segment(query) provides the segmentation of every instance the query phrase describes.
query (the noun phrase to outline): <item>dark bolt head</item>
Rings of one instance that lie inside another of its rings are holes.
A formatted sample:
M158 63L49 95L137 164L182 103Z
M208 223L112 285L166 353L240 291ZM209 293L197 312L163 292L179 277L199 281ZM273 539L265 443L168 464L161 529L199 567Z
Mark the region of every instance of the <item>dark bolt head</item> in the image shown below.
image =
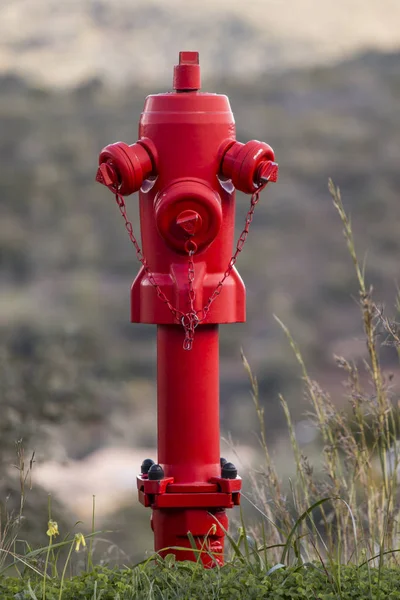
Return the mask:
M223 465L221 473L222 478L231 479L235 479L237 476L237 470L234 464L230 462L227 462Z
M227 459L223 457L221 457L220 460L220 464L221 468L227 463Z
M149 458L148 458L144 460L141 465L141 473L143 474L147 474L152 465L154 465L155 464L153 460Z
M164 471L160 464L153 464L150 468L148 472L148 476L149 480L151 480L155 481L160 480L164 478Z

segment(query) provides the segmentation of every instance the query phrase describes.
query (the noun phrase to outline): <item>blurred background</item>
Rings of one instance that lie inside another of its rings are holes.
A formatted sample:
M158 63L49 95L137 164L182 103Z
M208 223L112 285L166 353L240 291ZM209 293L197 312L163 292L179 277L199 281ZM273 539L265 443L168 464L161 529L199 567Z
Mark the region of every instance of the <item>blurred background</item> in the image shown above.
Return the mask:
M396 0L247 0L202 1L100 0L0 0L0 273L2 292L0 298L0 501L18 507L19 493L15 473L15 442L22 438L27 458L36 450L33 484L26 506L25 537L44 545L47 516L47 492L53 493L56 519L70 525L82 518L89 529L94 494L98 526L118 531L107 536L116 543L117 561L140 560L152 546L148 512L136 502L135 476L144 457L156 455L155 327L129 324L130 287L139 266L111 194L94 182L99 150L112 141L134 142L145 95L170 89L179 50L199 50L204 91L228 94L236 120L238 140L263 139L274 148L280 167L280 181L263 193L246 247L237 264L248 291L247 323L221 327L221 432L236 443L238 456L223 442L223 453L241 468L258 465L257 421L240 355L242 347L259 381L269 441L283 477L292 473L286 428L277 395L282 392L290 405L300 444L307 455L315 453L315 434L307 417L299 369L274 313L287 325L300 346L312 376L327 389L336 403L346 404L334 353L361 363L366 356L355 276L327 188L328 176L340 186L345 206L351 215L360 259L367 255L367 277L389 314L393 313L399 275L400 241L400 3ZM241 231L249 199L238 195L237 232ZM388 347L381 356L386 370L397 370L396 353ZM137 198L129 197L128 208L138 231Z

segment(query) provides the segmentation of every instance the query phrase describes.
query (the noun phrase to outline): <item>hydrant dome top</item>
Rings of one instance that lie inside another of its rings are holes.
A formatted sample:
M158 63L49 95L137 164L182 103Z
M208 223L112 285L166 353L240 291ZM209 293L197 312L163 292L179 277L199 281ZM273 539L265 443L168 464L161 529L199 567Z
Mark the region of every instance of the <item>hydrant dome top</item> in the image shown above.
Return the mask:
M203 119L208 120L206 113L217 121L234 121L228 97L224 95L200 92L200 69L198 52L179 52L179 64L174 67L173 90L169 92L149 95L145 101L141 122L154 122L161 123L163 120L160 114L154 116L149 113L162 113L166 115L169 122L175 122L178 114L191 113L204 114Z
M217 121L219 113L225 120L228 116L233 121L233 116L229 100L227 96L218 94L197 92L193 94L187 94L175 92L166 92L168 93L154 94L150 95L146 98L143 111L141 116L151 113L169 113L171 119L174 120L174 113L206 113L215 115Z

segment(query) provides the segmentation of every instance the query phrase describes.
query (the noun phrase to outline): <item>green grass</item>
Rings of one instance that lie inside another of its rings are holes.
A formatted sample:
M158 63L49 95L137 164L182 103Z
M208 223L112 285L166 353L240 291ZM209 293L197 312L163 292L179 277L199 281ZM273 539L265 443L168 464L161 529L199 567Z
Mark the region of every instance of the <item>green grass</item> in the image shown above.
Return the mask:
M380 570L364 568L358 569L353 566L341 566L340 571L340 581L316 565L304 565L300 567L283 567L274 571L238 562L228 564L222 568L206 570L194 562L175 563L167 557L165 561L158 559L133 568L117 569L97 568L93 571L67 580L64 585L62 599L67 600L76 600L80 598L95 600L123 600L138 599L155 600L184 599L188 600L200 598L209 599L231 600L244 598L258 600L263 598L278 599L318 600L339 599L381 599L390 600L400 598L400 577L397 569L384 568ZM2 600L23 600L27 599L40 600L42 596L42 582L36 578L28 579L9 578L0 582L0 591ZM47 600L59 600L60 582L56 580L48 583L46 595Z
M297 442L288 406L282 395L280 401L286 418L298 477L291 481L289 494L283 486L272 460L266 439L263 409L260 405L257 382L245 357L243 361L250 379L253 399L259 420L261 434L260 441L265 457L266 477L252 476L253 500L265 516L263 523L263 535L277 546L270 559L278 560L280 547L285 544L298 516L308 511L307 518L298 524L291 550L304 561L324 560L345 564L373 558L374 564L398 565L398 558L394 550L400 546L400 526L398 520L400 505L399 482L399 411L390 376L386 375L381 367L379 353L379 343L391 344L400 349L397 323L383 316L383 311L374 302L371 289L365 282L364 271L357 258L350 221L345 212L339 191L330 181L329 189L342 223L345 239L355 268L359 289L359 305L364 328L368 357L361 367L339 356L335 357L338 368L345 372L344 393L350 410L340 410L330 397L309 374L299 348L287 327L276 317L289 341L300 368L310 409L308 415L319 432L322 458L319 464L311 465L308 458L302 452ZM331 498L310 512L309 507L322 498Z
M310 375L299 348L287 326L276 317L298 362L310 407L308 413L319 433L321 461L313 465L298 444L288 404L282 395L279 400L286 419L297 475L288 482L283 482L276 469L265 431L264 410L260 401L257 379L243 354L243 363L249 377L254 405L259 420L260 442L264 458L263 469L250 472L250 493L246 488L243 495L257 510L259 517L255 526L246 526L243 520L236 536L227 535L227 558L225 567L204 570L200 561L177 563L171 554L163 560L157 554L132 568L110 569L93 565L93 540L96 536L93 505L92 533L85 538L80 532L68 532L60 543L56 538L60 534L49 503L48 544L36 550L18 541L18 531L35 456L26 464L21 444L17 445L21 492L21 506L17 517L8 516L0 532L0 598L19 600L106 599L233 598L364 599L378 600L400 598L400 574L398 553L400 549L399 437L400 415L391 379L382 368L380 360L380 345L390 345L400 353L400 325L375 303L356 253L351 224L343 206L339 190L330 181L329 190L342 224L346 243L354 266L359 289L359 304L369 358L359 366L340 356L334 358L344 378L344 391L349 410L341 409ZM80 574L76 574L75 558L86 552L86 561Z

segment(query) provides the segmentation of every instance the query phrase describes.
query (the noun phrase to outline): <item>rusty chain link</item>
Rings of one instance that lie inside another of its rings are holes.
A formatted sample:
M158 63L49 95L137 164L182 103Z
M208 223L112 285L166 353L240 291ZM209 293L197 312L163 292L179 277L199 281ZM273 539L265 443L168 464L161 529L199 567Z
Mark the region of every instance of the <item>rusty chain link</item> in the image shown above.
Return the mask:
M245 221L245 225L238 239L235 251L228 264L223 276L201 310L195 310L195 295L194 284L195 274L193 256L196 251L192 249L188 251L188 296L190 308L188 312L185 313L173 306L155 279L154 275L150 269L141 249L134 234L132 223L129 221L126 210L126 206L124 198L114 186L108 186L111 191L115 194L115 198L121 214L124 220L125 226L132 243L135 247L137 258L142 265L151 284L155 288L157 295L163 303L165 303L175 319L182 324L185 334L183 345L183 350L191 350L193 345L195 330L198 325L205 320L212 304L220 294L223 285L225 281L230 275L237 260L238 256L242 250L246 241L253 218L255 209L258 202L260 193L265 188L266 182L252 194L250 202L250 207L247 213Z
M194 279L195 277L194 264L192 256L194 255L194 250L190 250L188 254L188 294L190 306L190 311L182 318L182 322L185 332L185 337L183 347L186 350L191 350L194 339L194 333L195 329L199 323L199 319L194 305L195 301Z

